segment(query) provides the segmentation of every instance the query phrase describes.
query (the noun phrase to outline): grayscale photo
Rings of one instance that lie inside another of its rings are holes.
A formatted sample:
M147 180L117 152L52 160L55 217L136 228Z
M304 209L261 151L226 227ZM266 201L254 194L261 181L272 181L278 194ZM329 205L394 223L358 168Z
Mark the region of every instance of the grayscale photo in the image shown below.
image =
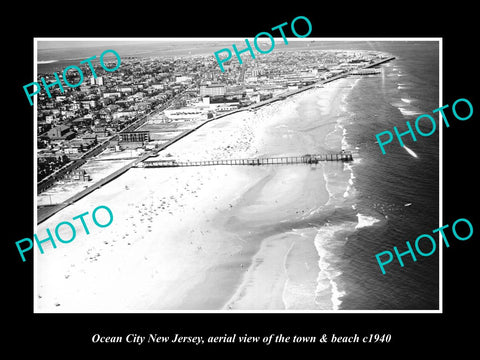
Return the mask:
M34 262L34 313L235 312L440 312L441 246L428 257L408 247L417 237L441 226L441 130L443 120L436 110L441 106L442 38L346 38L288 37L288 45L276 33L274 47L269 53L259 52L250 39L251 49L237 55L232 45L241 50L248 48L244 38L35 38L35 77L25 89L25 106L33 107L35 128L35 234L17 245L20 261ZM436 132L428 120L415 121L424 113L436 120ZM213 55L222 48L230 50L230 59ZM459 115L469 114L466 104L457 104ZM269 38L259 38L261 49L270 48ZM432 249L427 242L419 244L424 254ZM391 141L375 136L390 131ZM375 255L388 251L393 257L379 257ZM444 113L455 122L450 107Z

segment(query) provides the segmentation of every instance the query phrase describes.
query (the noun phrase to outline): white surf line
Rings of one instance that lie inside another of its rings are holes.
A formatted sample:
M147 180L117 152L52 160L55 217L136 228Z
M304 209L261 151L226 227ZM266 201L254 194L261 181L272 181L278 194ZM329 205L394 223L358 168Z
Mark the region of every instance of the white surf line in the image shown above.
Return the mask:
M406 151L412 156L416 158L418 158L417 154L412 150L406 146L403 146Z

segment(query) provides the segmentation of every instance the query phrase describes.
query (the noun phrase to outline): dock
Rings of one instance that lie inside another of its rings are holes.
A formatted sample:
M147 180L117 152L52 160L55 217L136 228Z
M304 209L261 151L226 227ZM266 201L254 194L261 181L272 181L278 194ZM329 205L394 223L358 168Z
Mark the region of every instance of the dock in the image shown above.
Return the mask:
M301 156L279 157L250 158L244 159L229 159L215 160L193 161L181 161L166 159L140 162L134 167L145 168L185 167L190 166L211 166L228 165L232 166L237 165L251 166L270 165L304 164L316 164L322 161L340 161L345 162L354 161L351 152L347 152L343 152L334 154L308 154Z

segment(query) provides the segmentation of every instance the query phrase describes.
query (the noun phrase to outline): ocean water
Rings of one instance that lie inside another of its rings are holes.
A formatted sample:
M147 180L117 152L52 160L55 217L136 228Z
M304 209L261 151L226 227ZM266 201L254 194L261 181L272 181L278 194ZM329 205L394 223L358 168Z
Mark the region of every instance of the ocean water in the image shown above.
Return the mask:
M438 281L439 277L438 250L430 257L417 256L417 262L413 262L410 256L404 256L405 267L401 268L396 260L385 267L387 273L383 276L374 255L385 250L393 251L393 246L397 246L400 252L407 250L405 242L413 243L418 235L430 232L439 226L439 130L429 137L417 136L417 142L405 137L406 148L402 148L396 141L386 147L386 155L382 155L379 146L375 142L375 133L393 129L393 125L406 130L405 120L413 124L417 116L424 113L429 114L438 107L439 80L438 75L438 44L433 42L413 43L385 43L377 42L375 48L393 54L397 59L382 66L382 74L358 79L345 99L345 113L338 121L338 126L342 128L342 147L353 152L354 161L341 170L335 169L335 165L325 165L325 177L332 188L331 201L335 203L336 211L327 218L327 224L318 230L316 242L320 257L320 273L326 272L332 284L330 291L337 309L370 310L413 310L438 309L439 303ZM343 188L343 199L339 196Z
M407 119L413 125L418 114L429 114L439 106L439 50L436 42L377 42L344 44L344 48L372 49L386 52L397 57L394 61L381 65L382 73L374 76L344 79L326 86L336 86L339 90L333 101L319 90L299 96L282 126L270 130L275 146L265 145L265 153L287 155L293 154L338 152L342 149L352 151L354 159L352 163L325 162L310 170L312 179L322 172L329 196L326 205L320 202L303 217L292 216L287 229L275 228L284 238L293 241L285 262L286 280L283 301L286 309L339 310L434 310L439 308L439 272L438 251L429 257L418 256L415 263L410 256L403 256L405 266L401 267L396 260L386 266L386 275L382 274L375 257L377 253L397 247L400 252L407 250L406 240L412 244L419 235L432 232L439 225L439 130L428 137L417 136L417 141L404 137L405 147L401 147L396 140L386 146L386 155L382 154L375 138L377 133L397 127L406 130ZM316 271L316 286L311 286L311 273ZM315 254L300 238L313 243ZM317 260L316 270L311 266L314 256ZM426 123L423 133L431 130ZM316 196L314 192L302 196Z
M376 50L385 51L397 57L394 61L382 65L382 73L374 76L342 79L326 85L329 89L320 89L298 95L276 113L277 123L268 129L268 136L264 140L259 156L284 156L311 153L336 153L342 149L352 151L355 160L351 163L325 162L307 169L292 166L287 169L280 167L270 169L271 179L267 179L261 188L269 188L280 178L288 179L288 173L309 172L289 189L293 192L298 185L308 187L291 206L296 209L305 208L305 212L290 212L287 219L282 209L270 208L279 216L272 221L270 217L245 220L238 227L238 234L248 240L270 245L286 242L290 245L284 259L285 281L282 302L286 310L436 310L439 305L438 279L439 275L438 252L427 258L417 256L417 263L404 256L405 268L394 262L386 266L387 275L382 274L375 257L377 253L397 247L402 252L406 250L406 241L414 242L418 235L428 233L438 227L439 201L439 149L438 132L426 138L419 136L416 142L403 138L408 147L402 148L396 141L386 148L387 154L383 156L374 136L381 131L406 128L405 121L413 123L418 115L430 112L438 106L438 49L434 43L402 43L369 43ZM253 258L250 266L255 276L245 277L238 293L249 294L258 280L265 277L258 263L268 259L258 255ZM247 209L257 203L256 197L244 196L244 201L238 207ZM250 309L261 309L265 302L260 299L267 295L257 293L258 303L249 302ZM319 176L323 178L328 193L326 203L319 194L324 190ZM267 171L253 168L247 171ZM311 186L315 181L319 184L317 188Z

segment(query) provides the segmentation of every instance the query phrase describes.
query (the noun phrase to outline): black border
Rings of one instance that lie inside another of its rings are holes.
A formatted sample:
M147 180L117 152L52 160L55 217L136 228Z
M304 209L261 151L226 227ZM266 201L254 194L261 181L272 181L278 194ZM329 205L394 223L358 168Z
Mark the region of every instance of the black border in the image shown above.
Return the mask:
M12 11L19 16L14 25L2 24L5 50L2 61L4 107L9 115L4 118L5 133L3 182L6 216L4 227L6 232L2 244L8 268L4 272L8 285L4 293L6 318L7 347L23 352L27 343L32 350L54 358L74 354L122 354L151 352L159 356L166 355L164 351L231 354L239 350L255 353L314 351L312 355L324 356L324 350L338 355L343 351L352 351L356 354L377 352L383 356L402 353L410 356L422 353L432 355L460 345L464 353L474 347L476 324L468 320L475 311L475 258L478 248L478 212L475 207L476 164L475 139L479 106L477 85L476 48L474 6L455 3L447 9L434 5L427 9L420 9L417 3L385 3L326 4L318 2L300 7L279 3L262 8L242 2L182 4L178 10L165 3L70 4L49 2ZM14 242L32 234L33 213L32 154L33 135L32 110L26 101L22 86L33 79L33 37L175 37L179 36L250 37L300 15L308 17L313 25L312 37L443 37L443 104L451 104L458 98L469 98L475 109L472 119L464 122L452 121L449 129L444 128L443 199L444 224L450 224L459 218L468 218L476 230L469 241L455 243L444 252L443 314L132 314L33 314L33 261L21 263ZM116 335L159 333L167 335L177 333L188 335L218 336L232 333L262 336L281 333L287 336L333 334L345 336L354 334L391 333L392 341L387 344L278 344L267 346L260 344L215 344L198 347L191 345L159 344L144 346L124 344L92 344L91 336L96 333Z

